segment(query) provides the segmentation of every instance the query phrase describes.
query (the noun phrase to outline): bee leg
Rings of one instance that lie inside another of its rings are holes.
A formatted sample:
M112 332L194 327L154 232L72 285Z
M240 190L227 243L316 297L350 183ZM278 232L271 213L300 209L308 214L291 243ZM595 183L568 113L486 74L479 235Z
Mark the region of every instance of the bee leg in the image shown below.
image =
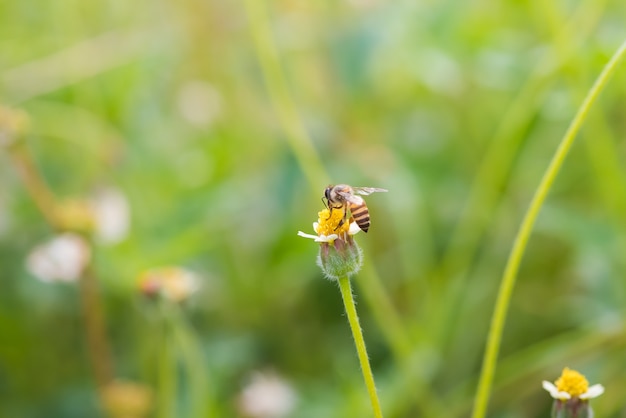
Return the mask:
M329 215L326 220L329 220L331 218L332 214L333 207L332 206L328 206L329 211Z
M336 230L342 226L345 222L347 218L346 214L344 214L344 216L338 224L334 230ZM351 220L352 222L352 217L350 218Z

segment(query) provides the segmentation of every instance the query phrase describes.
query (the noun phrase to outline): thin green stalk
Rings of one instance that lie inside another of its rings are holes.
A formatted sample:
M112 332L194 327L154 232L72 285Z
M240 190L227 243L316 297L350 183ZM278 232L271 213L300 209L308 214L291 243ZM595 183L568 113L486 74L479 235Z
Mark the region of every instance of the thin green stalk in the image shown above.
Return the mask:
M412 344L408 334L405 331L402 320L394 306L391 298L383 285L380 277L373 267L367 264L364 267L361 275L364 280L359 283L359 288L363 291L363 295L369 306L374 306L378 305L378 309L372 310L372 313L378 323L386 326L381 326L381 331L386 338L394 355L399 362L404 362L410 357L412 350Z
M270 96L287 136L288 143L292 150L313 190L317 190L320 183L328 185L328 179L318 154L299 115L298 111L291 95L285 74L281 66L279 51L273 39L270 27L270 22L265 0L247 0L245 4L250 21L251 30L257 53Z
M588 38L589 34L596 28L607 0L585 0L579 3L572 17L564 25L561 20L558 32L554 34L553 46L535 68L504 115L490 143L476 175L472 182L468 198L459 216L459 221L453 231L442 260L439 272L441 288L434 291L441 295L432 299L436 305L427 311L441 312L432 316L439 323L446 324L438 327L442 344L446 344L453 334L458 313L457 309L468 286L466 279L468 269L471 265L486 229L501 198L501 189L504 187L518 151L524 139L524 135L554 79L558 76L558 70L563 67L577 50L580 43Z
M57 204L56 199L33 161L25 143L20 142L9 148L9 153L22 180L29 194L50 227L58 231L61 227L58 221L56 212Z
M98 281L91 263L86 268L78 282L79 292L79 297L83 314L84 330L87 344L88 352L92 366L95 380L100 391L113 381L114 377L111 350L105 329L104 309Z
M526 247L536 219L544 201L562 166L566 156L578 132L590 109L616 69L619 62L626 52L626 40L606 65L588 93L564 136L543 177L534 195L516 236L513 247L509 256L498 294L487 341L472 417L481 418L485 416L496 365L497 358L508 308L520 263Z
M511 105L507 110L491 140L486 154L472 183L468 199L459 217L459 222L452 234L442 264L442 277L448 277L467 268L475 254L485 227L492 218L490 213L498 202L499 194L498 190L503 186L524 136L519 132L523 132L534 116L537 105L543 98L560 68L566 64L571 55L577 51L577 46L595 29L605 1L586 0L579 5L573 16L554 37L553 45L563 45L562 49L557 47L545 54L546 58L534 70Z
M171 310L174 322L173 330L180 352L181 358L190 382L189 389L191 397L191 416L196 417L211 417L216 415L216 411L213 393L210 389L205 365L205 361L202 355L201 348L192 328L178 305L172 303Z
M165 305L170 302L164 301L160 301L159 307L161 316L162 340L160 349L159 374L159 388L158 411L157 416L160 418L170 418L176 415L176 400L178 389L177 368L177 364L174 346L172 325L169 316L169 307Z
M373 375L369 361L363 336L356 310L352 292L350 280L348 276L343 276L338 281L344 304L346 312L353 336L364 379L376 418L383 418L382 412L376 389Z

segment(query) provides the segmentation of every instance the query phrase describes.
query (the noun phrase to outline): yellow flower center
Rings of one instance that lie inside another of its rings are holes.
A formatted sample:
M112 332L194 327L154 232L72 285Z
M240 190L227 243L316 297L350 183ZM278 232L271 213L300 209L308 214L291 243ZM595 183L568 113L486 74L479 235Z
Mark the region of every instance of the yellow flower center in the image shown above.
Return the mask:
M77 199L68 199L61 202L56 213L57 219L64 229L71 231L87 233L93 232L96 226L96 222L94 210L87 200Z
M344 218L345 214L345 210L342 208L337 209L335 208L331 210L327 209L318 212L318 226L316 231L318 235L323 235L327 236L334 234L341 235L348 232L350 223L347 219L340 227L339 225Z
M555 383L558 390L569 393L573 398L587 392L588 388L588 382L584 376L578 372L570 369L566 367L563 370L562 374L559 378Z

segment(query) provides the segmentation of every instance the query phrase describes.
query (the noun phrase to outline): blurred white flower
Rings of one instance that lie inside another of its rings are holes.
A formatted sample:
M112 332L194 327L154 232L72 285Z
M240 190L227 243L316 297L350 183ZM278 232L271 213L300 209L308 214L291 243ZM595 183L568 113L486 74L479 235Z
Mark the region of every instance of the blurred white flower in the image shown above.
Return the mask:
M279 418L287 416L292 412L295 407L297 399L294 389L284 380L274 373L270 372L255 372L251 377L249 382L240 395L238 401L238 406L242 415L251 418Z
M179 111L182 117L192 124L199 126L211 125L219 116L221 112L222 102L219 92L209 83L204 81L197 80L187 82L179 89L177 102Z
M151 297L160 295L174 302L181 302L187 299L199 289L200 282L198 276L194 273L181 267L175 266L168 266L148 270L139 275L139 289L145 295Z
M67 233L58 236L49 241L34 248L27 257L26 264L27 270L37 278L44 282L73 282L77 281L90 260L91 252L90 248L87 243L83 238L75 234Z
M101 189L91 200L91 204L95 223L95 235L98 240L104 243L114 244L123 240L128 233L130 221L130 208L127 200L125 196L120 190L113 188Z

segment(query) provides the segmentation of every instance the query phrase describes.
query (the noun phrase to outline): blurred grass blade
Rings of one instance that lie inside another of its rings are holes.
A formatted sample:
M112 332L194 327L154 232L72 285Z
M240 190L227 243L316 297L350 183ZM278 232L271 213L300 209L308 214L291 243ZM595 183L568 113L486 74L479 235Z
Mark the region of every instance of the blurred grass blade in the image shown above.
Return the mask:
M525 126L531 122L537 102L542 99L552 80L558 75L558 71L576 51L578 43L575 39L586 39L597 25L604 3L593 0L588 0L580 5L576 14L555 38L555 44L562 46L552 51L548 51L543 55L546 59L540 61L508 110L496 131L486 154L472 183L469 197L450 240L442 264L442 277L448 277L458 271L462 271L472 259L485 227L493 219L484 212L491 212L496 204L499 195L498 191L505 181L524 136Z
M298 112L290 92L280 61L279 52L273 39L265 0L246 0L246 6L258 57L271 98L287 136L288 143L300 165L313 191L319 190L321 185L325 185L330 183L318 153L315 149Z
M536 219L550 189L553 184L581 126L592 106L614 72L626 52L626 40L605 66L584 100L561 142L535 193L518 232L506 266L497 298L490 328L472 417L481 418L485 416L503 330L508 308L520 263L522 258Z
M145 52L145 46L146 35L140 31L128 33L121 31L111 31L75 44L52 54L5 71L0 76L0 87L8 103L17 104L44 94L49 93L126 64L136 59Z

